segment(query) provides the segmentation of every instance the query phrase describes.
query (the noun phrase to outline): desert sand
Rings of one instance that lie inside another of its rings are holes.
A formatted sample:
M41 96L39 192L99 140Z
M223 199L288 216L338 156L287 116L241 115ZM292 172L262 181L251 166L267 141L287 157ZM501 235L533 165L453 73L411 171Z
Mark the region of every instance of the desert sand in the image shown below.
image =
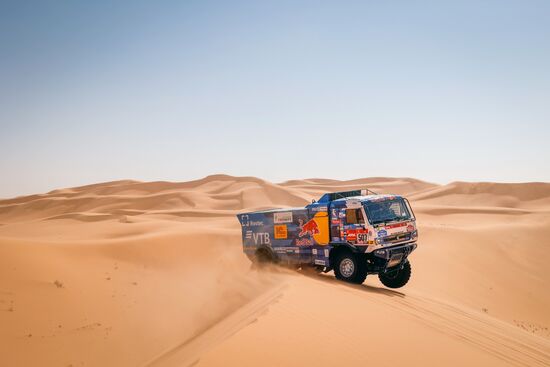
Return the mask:
M58 190L43 194L0 200L0 366L366 366L550 366L550 183L507 184L454 182L443 186L407 178L373 178L344 181L321 179L296 180L275 184L257 178L219 175L184 183L120 181ZM369 276L363 285L350 285L337 281L333 275L276 268L257 271L241 252L240 229L235 213L269 207L303 206L327 191L366 188L382 193L406 194L414 208L420 233L419 246L410 259L414 271L410 283L398 290L385 289L375 276Z

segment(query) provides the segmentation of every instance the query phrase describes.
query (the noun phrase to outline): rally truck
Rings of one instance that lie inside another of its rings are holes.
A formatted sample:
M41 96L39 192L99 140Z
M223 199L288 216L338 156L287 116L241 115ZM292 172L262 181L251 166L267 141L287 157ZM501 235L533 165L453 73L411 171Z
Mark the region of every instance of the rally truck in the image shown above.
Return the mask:
M409 281L411 273L411 267L408 257L417 245L418 233L415 216L407 199L398 195L378 195L366 189L341 192L326 193L318 200L302 208L277 209L244 213L237 215L242 228L242 236L243 250L252 262L261 264L271 262L300 267L310 266L324 272L334 271L336 278L349 282L360 284L364 282L368 274L377 274L381 282L389 288L400 288Z

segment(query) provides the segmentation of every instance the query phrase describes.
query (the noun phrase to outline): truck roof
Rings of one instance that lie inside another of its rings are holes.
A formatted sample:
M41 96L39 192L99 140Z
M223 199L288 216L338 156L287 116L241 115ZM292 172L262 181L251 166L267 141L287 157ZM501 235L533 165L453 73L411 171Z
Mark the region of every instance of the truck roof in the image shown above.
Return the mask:
M354 199L362 201L370 201L385 200L401 196L397 195L378 194L372 191L367 189L361 190L356 190L337 192L330 193L326 193L316 202L321 203L327 203L335 201L341 201L350 199Z
M378 201L389 200L397 198L401 198L403 196L391 194L373 194L369 195L365 195L353 196L341 198L332 201L340 202L352 199L358 200L362 202L374 202Z
M375 194L361 195L361 190L356 190L354 191L338 193L327 193L322 196L319 200L307 205L303 207L279 208L273 209L258 210L250 212L246 214L258 213L281 212L296 210L302 210L310 208L314 208L326 206L332 202L344 202L348 200L357 200L363 202L374 202L387 200L391 200L397 198L402 198L402 195L386 194ZM353 195L347 196L348 193L359 193L359 195ZM328 200L326 200L331 198L335 199Z

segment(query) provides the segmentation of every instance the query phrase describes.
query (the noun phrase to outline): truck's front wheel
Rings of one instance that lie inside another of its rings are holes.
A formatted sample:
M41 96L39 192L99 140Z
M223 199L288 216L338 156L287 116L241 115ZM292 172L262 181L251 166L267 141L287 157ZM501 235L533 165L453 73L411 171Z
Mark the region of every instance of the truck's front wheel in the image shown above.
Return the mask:
M391 288L399 288L404 286L409 281L411 274L411 266L409 262L410 261L406 261L401 268L397 268L396 270L391 270L385 273L379 273L379 279L386 287Z
M345 252L338 256L334 268L335 275L337 279L343 280L348 282L360 284L364 282L367 275L366 266L359 256L350 252Z

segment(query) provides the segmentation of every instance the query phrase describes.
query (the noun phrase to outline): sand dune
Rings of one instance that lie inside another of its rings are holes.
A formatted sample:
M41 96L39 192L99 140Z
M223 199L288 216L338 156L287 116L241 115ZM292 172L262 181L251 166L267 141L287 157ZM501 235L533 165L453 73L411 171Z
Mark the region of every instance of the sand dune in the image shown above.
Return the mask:
M514 208L522 208L547 211L550 206L550 183L531 183L515 184L493 183L477 183L455 182L444 186L431 188L420 193L413 194L410 198L416 201L431 202L441 205L472 206L488 206Z
M546 270L550 257L550 183L501 184L456 182L442 186L407 178L372 178L344 181L324 179L291 180L277 185L257 178L217 175L183 183L118 181L65 189L0 201L0 353L4 365L15 366L229 366L365 365L417 365L550 366L550 274ZM270 207L302 206L326 191L366 188L377 192L406 194L413 204L420 228L419 249L412 255L413 281L398 292L386 289L372 276L362 286L352 286L336 281L331 274L321 275L278 269L259 272L252 269L240 249L240 228L234 216L239 211Z
M119 181L53 191L47 194L22 197L0 201L0 222L18 222L22 220L31 220L75 213L104 213L113 214L120 210L133 211L137 214L154 211L190 209L211 210L236 210L274 206L292 206L303 205L310 200L310 195L291 188L285 188L253 177L242 177L236 178L223 175L215 175L200 180L182 183Z

